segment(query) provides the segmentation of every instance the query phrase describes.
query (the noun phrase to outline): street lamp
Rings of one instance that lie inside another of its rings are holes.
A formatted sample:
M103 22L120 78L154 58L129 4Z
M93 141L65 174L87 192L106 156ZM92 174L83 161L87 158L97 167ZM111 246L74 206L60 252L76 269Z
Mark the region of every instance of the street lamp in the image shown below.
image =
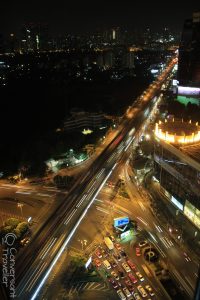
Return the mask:
M17 203L17 207L20 207L22 217L23 217L23 213L22 209L23 205L22 203Z
M82 249L83 252L84 246L88 245L87 244L87 240L83 239L85 240L77 240L81 243Z

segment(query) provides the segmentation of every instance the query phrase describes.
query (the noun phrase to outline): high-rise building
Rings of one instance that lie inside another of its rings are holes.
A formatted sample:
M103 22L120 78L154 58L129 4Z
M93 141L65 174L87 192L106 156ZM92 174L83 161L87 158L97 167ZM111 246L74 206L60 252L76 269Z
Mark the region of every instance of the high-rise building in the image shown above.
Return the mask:
M127 51L124 55L124 67L129 69L133 69L134 67L134 52L129 50L130 51Z
M188 219L188 224L192 224L187 229L190 236L196 236L198 230L198 240L200 236L200 158L199 160L200 148L199 144L200 138L200 126L196 123L190 121L188 122L183 122L183 120L173 120L171 121L166 119L164 123L160 122L156 124L155 132L154 155L154 159L155 177L161 190L165 195L168 202L168 206L175 216L180 213L181 218L186 221Z
M178 96L182 97L191 98L189 97L196 98L200 98L200 12L195 12L192 19L187 19L184 24L181 39L179 50L178 77L179 84L178 89Z
M48 28L47 24L35 23L31 23L23 25L22 30L22 36L21 43L21 47L23 51L32 51L47 50L48 48Z

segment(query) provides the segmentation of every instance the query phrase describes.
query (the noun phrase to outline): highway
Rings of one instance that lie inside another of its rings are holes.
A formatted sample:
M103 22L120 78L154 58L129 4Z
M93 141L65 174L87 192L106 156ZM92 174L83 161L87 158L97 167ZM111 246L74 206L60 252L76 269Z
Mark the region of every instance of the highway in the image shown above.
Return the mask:
M61 254L69 242L80 223L83 218L87 216L87 212L101 189L114 170L123 152L127 150L151 109L153 104L151 100L155 98L163 83L165 81L177 60L173 59L169 64L165 71L159 77L157 83L153 87L149 87L145 96L141 96L133 104L131 111L131 117L128 115L124 116L118 129L119 133L111 142L94 162L86 173L81 176L69 193L64 202L49 218L41 228L28 247L26 253L17 257L16 266L16 285L17 283L16 294L18 299L35 299Z

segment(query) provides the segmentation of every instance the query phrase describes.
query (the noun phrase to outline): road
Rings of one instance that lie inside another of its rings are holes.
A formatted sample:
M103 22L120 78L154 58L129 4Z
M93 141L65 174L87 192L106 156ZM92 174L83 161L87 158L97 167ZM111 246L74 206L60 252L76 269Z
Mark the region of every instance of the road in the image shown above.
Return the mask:
M127 150L134 138L134 135L140 128L148 114L153 104L151 101L159 91L162 84L166 79L177 60L173 59L163 74L158 80L158 83L155 88L148 88L148 95L143 98L138 99L133 105L132 118L123 117L120 127L119 133L105 149L91 166L88 172L79 178L67 197L65 202L61 204L55 213L49 217L48 221L45 223L31 243L23 257L17 257L16 266L16 283L17 285L16 292L18 299L34 299L37 295L50 273L60 256L71 239L78 226L86 215L89 208L92 204L101 189L114 170L123 152Z

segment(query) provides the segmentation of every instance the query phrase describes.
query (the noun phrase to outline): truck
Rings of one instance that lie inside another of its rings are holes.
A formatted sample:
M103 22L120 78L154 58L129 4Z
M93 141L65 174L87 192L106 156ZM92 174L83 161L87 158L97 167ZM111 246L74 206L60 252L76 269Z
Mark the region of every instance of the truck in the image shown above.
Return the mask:
M105 237L104 240L105 245L106 245L109 250L113 250L114 249L114 245L110 238L109 237Z

